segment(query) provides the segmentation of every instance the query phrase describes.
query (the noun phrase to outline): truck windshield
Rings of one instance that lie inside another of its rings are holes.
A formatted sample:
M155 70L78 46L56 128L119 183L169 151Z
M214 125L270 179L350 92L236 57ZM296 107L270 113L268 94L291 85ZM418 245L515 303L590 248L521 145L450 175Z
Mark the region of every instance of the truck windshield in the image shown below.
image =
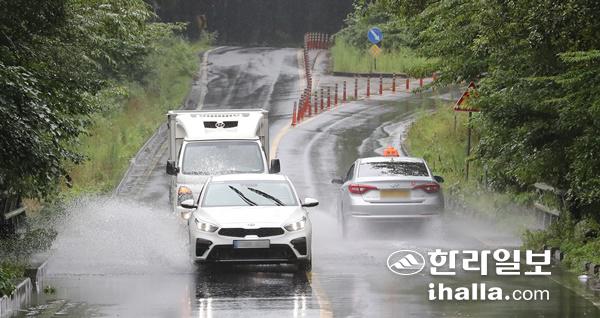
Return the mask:
M282 181L251 181L247 182L215 182L208 185L203 201L202 206L207 207L240 206L285 206L298 205L297 201L288 182Z
M249 141L213 141L209 142L196 142L188 143L184 149L182 165L182 174L214 175L238 173L264 173L264 165L261 147L255 142Z

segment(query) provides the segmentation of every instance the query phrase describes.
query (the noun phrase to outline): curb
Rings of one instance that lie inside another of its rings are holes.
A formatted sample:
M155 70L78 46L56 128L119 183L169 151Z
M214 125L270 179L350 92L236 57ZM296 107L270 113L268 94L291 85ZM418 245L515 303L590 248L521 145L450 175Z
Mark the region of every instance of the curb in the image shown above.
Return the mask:
M19 283L13 292L11 296L3 296L0 300L0 317L7 315L22 308L24 306L30 303L32 295L32 284L30 278L26 278Z
M32 265L28 266L25 270L25 276L30 279L32 284L35 289L36 293L39 293L43 291L45 284L46 275L47 271L47 260L42 262L36 265Z

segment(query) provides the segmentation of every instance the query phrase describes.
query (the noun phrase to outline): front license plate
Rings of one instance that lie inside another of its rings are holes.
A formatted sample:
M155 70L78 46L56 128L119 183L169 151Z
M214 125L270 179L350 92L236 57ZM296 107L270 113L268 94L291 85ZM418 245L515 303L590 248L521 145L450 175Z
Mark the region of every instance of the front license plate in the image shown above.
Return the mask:
M386 190L380 190L380 198L385 199L409 198L410 196L410 192L409 190L399 189L388 189Z
M270 246L270 241L268 240L234 240L233 243L234 248L239 249L250 248L269 248Z

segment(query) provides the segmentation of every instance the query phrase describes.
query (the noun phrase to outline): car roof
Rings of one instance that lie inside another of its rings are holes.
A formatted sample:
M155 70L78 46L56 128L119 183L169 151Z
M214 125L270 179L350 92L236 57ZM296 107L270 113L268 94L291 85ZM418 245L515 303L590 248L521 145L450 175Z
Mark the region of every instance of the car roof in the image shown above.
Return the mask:
M213 176L210 180L210 182L216 182L237 181L286 181L289 179L285 175L277 174L266 174L250 173L245 174L229 174L225 175Z
M382 162L416 162L425 163L424 159L416 157L408 157L404 156L396 157L390 157L376 156L378 157L373 157L361 158L357 160L360 163Z

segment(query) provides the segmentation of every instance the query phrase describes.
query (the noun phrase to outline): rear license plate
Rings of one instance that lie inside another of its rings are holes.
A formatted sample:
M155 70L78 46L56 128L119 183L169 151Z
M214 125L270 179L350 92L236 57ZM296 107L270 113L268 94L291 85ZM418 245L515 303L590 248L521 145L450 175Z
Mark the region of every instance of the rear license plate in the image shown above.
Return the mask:
M380 190L380 198L383 199L392 199L405 198L409 198L410 196L410 192L409 190L401 189L388 189L386 190Z
M233 243L233 247L237 249L241 249L250 248L248 249L257 248L269 248L270 246L270 240L234 240Z

